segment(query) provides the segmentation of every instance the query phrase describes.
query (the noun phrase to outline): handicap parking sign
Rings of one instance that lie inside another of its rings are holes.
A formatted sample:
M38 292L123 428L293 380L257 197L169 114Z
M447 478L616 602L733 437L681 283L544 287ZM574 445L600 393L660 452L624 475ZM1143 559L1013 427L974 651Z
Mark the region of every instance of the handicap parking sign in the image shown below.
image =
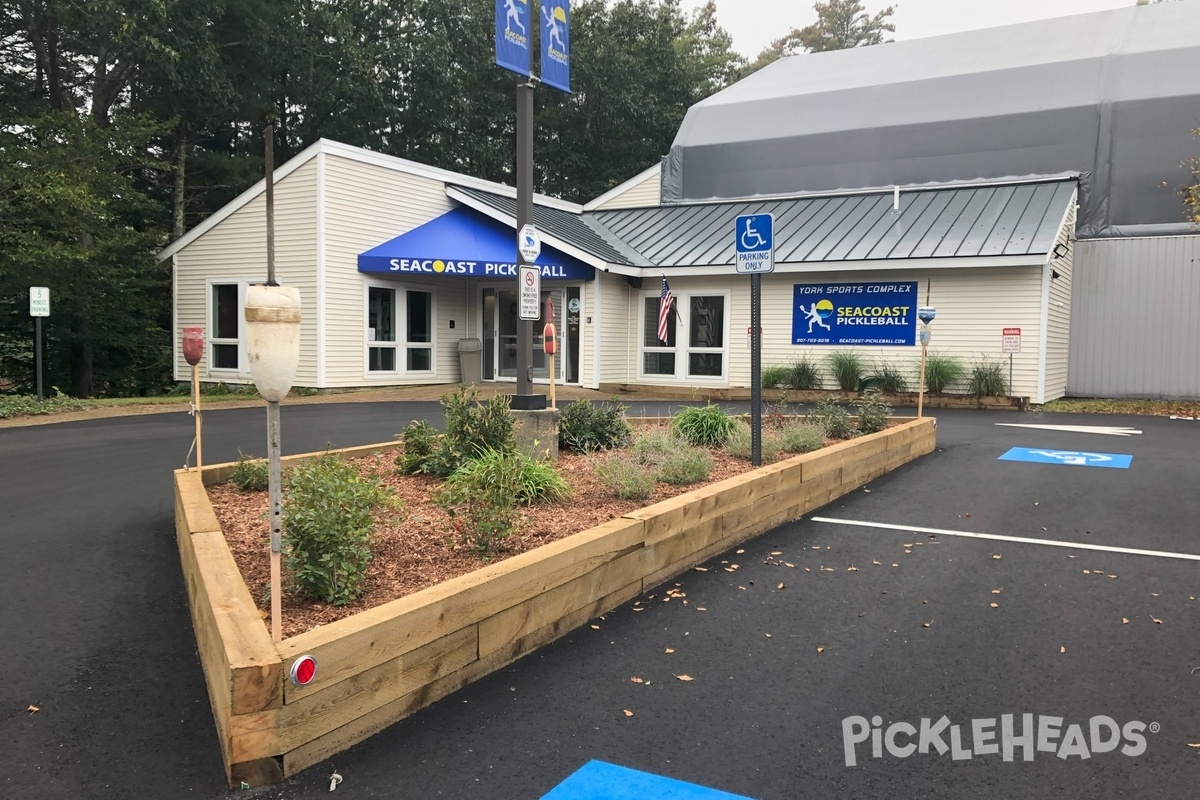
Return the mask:
M1013 447L997 460L1076 466L1129 469L1133 455L1123 454L1114 454L1078 451Z
M773 215L768 213L738 216L735 220L735 268L738 273L768 273L773 271L774 261L773 234Z

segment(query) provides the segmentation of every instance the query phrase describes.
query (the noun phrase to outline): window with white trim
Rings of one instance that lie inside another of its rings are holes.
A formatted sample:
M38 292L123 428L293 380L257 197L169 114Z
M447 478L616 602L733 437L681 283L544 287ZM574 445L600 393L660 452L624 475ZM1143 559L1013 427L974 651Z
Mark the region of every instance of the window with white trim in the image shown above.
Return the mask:
M209 370L238 370L240 361L240 324L239 301L240 289L237 283L211 285L211 325Z
M378 286L367 286L367 372L372 373L396 373L401 371L413 373L428 373L433 371L433 337L434 327L433 292L421 290ZM404 338L398 337L401 330Z
M644 295L643 300L641 351L641 374L648 377L714 379L724 378L725 373L727 342L727 323L728 297L724 294L683 293L676 296L667 325L667 338L665 342L658 338L659 295ZM678 335L681 328L685 337L681 342Z

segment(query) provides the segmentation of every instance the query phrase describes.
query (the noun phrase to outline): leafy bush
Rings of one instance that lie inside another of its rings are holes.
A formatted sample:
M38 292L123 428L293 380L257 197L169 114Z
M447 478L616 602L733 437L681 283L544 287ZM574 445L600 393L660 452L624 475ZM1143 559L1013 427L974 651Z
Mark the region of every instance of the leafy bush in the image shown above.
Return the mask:
M0 419L49 414L70 411L84 410L95 406L92 403L63 395L57 392L51 396L44 396L44 400L39 402L35 395L0 395Z
M521 491L521 473L516 452L490 451L463 465L434 495L434 502L448 514L462 544L468 545L485 558L502 544L505 539L514 532L520 517L516 504Z
M509 407L510 399L507 395L497 394L484 401L478 400L478 391L473 388L462 388L441 398L446 425L445 431L449 445L454 452L460 456L459 462L477 456L490 449L505 452L515 449L515 419Z
M619 455L594 462L593 469L607 489L619 499L643 500L651 496L655 487L655 469L639 462L631 457Z
M896 393L908 391L908 382L902 371L894 365L888 362L880 362L875 367L870 376L864 381L870 388L887 393Z
M444 436L425 420L414 420L397 436L403 442L403 451L395 458L395 463L402 474L411 474L423 472L438 474L443 467L432 464L434 455L441 452L441 441Z
M855 434L855 429L849 414L845 408L829 400L821 400L806 417L810 423L819 427L825 432L826 437L833 439L845 439L852 438Z
M824 429L817 425L798 421L786 424L780 431L780 444L783 451L794 453L804 453L816 451L822 448L826 437Z
M450 475L445 484L451 485L463 482L477 482L489 480L487 474L505 471L515 473L516 487L514 501L527 505L537 502L554 502L569 499L572 494L570 486L551 464L543 461L536 461L517 451L504 452L489 450L478 457L467 461Z
M509 408L509 397L497 394L486 401L478 401L478 392L474 388L464 387L441 398L446 424L446 432L440 433L425 421L415 421L409 424L399 436L404 444L404 451L394 460L401 473L424 473L444 477L449 475L469 460L491 450L510 452L515 450L515 420Z
M686 485L696 483L706 479L712 470L712 461L708 454L698 448L684 447L671 452L660 466L657 475L658 480L675 485Z
M609 401L596 406L583 398L568 405L561 413L559 424L559 443L561 448L578 452L587 453L624 446L630 441L631 429L624 415L625 407L617 401Z
M968 393L975 396L1004 396L1008 394L1009 388L1002 364L984 359L973 366L968 382Z
M689 445L668 429L652 428L637 432L632 442L631 449L633 457L637 462L658 469L674 451Z
M857 404L858 414L858 430L863 434L875 433L884 429L891 414L893 408L883 400L876 391L867 391Z
M760 377L760 384L763 389L771 389L786 388L787 381L790 371L789 367L780 365L766 367L761 370Z
M827 363L839 388L845 391L857 391L866 371L865 362L859 353L849 350L836 350L827 357Z
M715 404L710 403L704 406L694 406L685 408L672 417L671 427L674 432L691 445L719 447L723 445L734 425L734 418Z
M300 593L313 599L335 605L344 605L358 598L364 591L365 570L373 554L371 541L375 512L386 507L400 508L400 501L375 478L363 478L355 465L334 454L327 454L296 466L289 472L283 506L285 564L292 582Z
M742 419L738 419L724 445L725 451L739 459L752 460L752 427ZM773 461L777 459L781 450L782 440L779 431L764 428L761 435L760 450L761 458L764 463Z
M938 393L943 393L950 387L958 383L966 374L966 369L961 361L953 357L934 353L927 354L925 369L925 387L929 392Z
M805 357L794 362L788 369L788 374L785 384L786 388L797 390L813 390L822 388L823 380L819 366Z
M268 465L265 459L255 459L253 455L244 454L239 449L239 456L229 480L241 491L264 491L268 489L269 478Z

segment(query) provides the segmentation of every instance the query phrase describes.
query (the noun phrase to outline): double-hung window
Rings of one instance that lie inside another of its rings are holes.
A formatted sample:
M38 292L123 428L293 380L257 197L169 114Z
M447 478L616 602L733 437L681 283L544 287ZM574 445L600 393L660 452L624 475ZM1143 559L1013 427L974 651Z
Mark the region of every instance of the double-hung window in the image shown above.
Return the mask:
M728 295L722 294L681 292L677 295L666 326L666 341L658 339L660 295L646 295L642 298L641 375L646 378L720 380L725 377L728 342L727 331Z
M212 317L211 324L209 369L237 371L240 365L240 287L236 282L227 284L212 284L210 303Z

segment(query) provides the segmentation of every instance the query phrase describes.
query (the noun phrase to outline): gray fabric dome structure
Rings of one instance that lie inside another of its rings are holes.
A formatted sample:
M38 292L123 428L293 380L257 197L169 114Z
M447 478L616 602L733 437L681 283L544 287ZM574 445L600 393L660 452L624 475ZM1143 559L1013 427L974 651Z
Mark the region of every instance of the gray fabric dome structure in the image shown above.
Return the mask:
M1200 126L1200 0L1185 0L783 59L690 108L663 165L663 203L833 192L858 189L1017 180L1034 176L1077 176L1081 185L1078 234L1081 238L1190 233L1178 189L1187 176L1179 164L1200 149L1192 130Z

